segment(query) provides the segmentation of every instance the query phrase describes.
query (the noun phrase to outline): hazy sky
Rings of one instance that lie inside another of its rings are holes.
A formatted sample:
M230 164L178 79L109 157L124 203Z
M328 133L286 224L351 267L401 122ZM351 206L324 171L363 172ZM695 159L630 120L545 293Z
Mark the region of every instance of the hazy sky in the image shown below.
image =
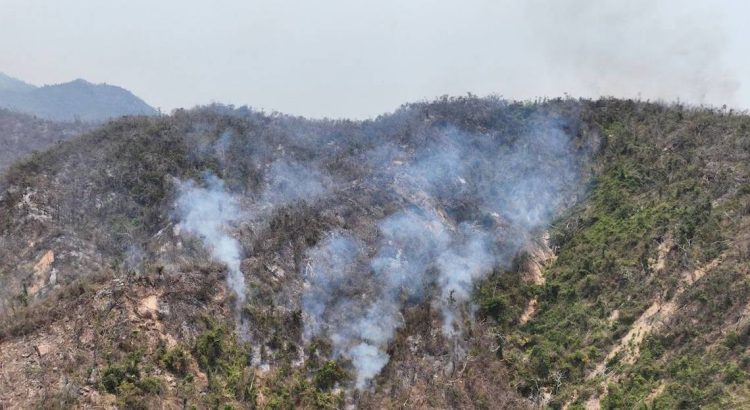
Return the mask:
M392 110L402 103L449 94L498 94L508 98L611 95L669 99L750 108L750 2L742 0L696 1L646 1L559 0L537 1L478 0L444 1L410 0L212 0L0 0L0 71L38 85L80 78L123 86L164 111L213 101L312 116L367 118Z

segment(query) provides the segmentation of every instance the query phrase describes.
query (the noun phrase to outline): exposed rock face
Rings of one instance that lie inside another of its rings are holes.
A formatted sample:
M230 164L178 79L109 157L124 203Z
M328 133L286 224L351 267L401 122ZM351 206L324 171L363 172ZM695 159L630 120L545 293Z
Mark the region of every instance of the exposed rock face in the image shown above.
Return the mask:
M46 285L50 284L52 265L55 259L55 253L51 250L47 250L33 267L33 275L32 282L28 289L29 294L33 296Z
M549 244L549 234L545 232L539 240L531 243L526 250L528 257L523 268L529 282L535 285L543 285L545 282L544 271L545 267L554 262L555 255ZM526 308L518 320L521 325L526 323L532 318L538 307L538 302L537 298L532 298L529 302Z

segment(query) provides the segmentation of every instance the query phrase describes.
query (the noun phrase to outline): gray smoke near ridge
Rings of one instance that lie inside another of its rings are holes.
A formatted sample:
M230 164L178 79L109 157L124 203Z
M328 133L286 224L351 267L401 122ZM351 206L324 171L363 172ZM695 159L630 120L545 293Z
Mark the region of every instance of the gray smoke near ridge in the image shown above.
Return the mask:
M534 131L518 137L515 142L507 146L497 146L489 136L468 134L453 127L444 128L429 145L416 154L416 161L400 173L408 181L407 185L418 192L424 191L442 202L471 201L485 211L501 215L510 222L532 229L546 222L563 199L560 195L562 187L575 181L574 167L568 153L568 138L553 118L538 118L539 123ZM555 157L559 163L553 176L538 170L538 160L543 157Z
M563 201L562 187L576 183L576 169L569 157L569 139L554 118L537 118L535 129L510 139L510 144L497 144L492 135L470 134L451 126L428 131L427 142L414 152L405 152L392 145L378 148L369 156L381 183L390 184L410 205L378 221L379 240L374 244L376 251L366 264L367 247L350 232L336 232L308 251L302 304L306 338L327 335L333 343L334 355L349 358L356 371L356 387L365 389L388 362L387 347L403 324L402 307L429 301L440 310L443 318L443 333L448 337L455 337L461 329L457 316L470 301L475 283L497 267L507 267L535 229L545 226ZM554 164L538 164L541 158L553 158Z
M225 190L224 182L213 174L206 174L205 179L205 187L200 186L191 180L178 183L178 197L176 203L180 227L200 238L210 252L213 258L227 266L227 285L232 291L236 298L236 307L238 312L246 301L246 288L244 276L240 268L242 257L241 246L238 240L229 234L230 225L241 217L240 211L236 199Z

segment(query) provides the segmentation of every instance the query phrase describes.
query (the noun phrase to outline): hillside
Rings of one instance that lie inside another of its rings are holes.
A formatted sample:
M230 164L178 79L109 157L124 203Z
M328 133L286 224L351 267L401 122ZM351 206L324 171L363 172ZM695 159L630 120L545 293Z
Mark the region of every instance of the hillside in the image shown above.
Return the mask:
M2 173L15 162L30 155L36 151L42 151L59 142L64 141L93 128L93 125L81 122L69 123L42 120L32 116L0 109L0 144L3 148L0 152L0 173Z
M153 115L157 114L156 110L128 91L120 87L104 84L93 84L80 79L67 83L37 87L27 84L0 73L0 108L33 115L49 120L70 122L75 121L98 122L127 115Z
M2 73L0 73L0 91L5 92L25 92L30 91L36 88L32 85L26 83L22 81Z
M237 408L499 408L743 407L748 405L750 213L750 117L727 111L619 100L554 100L524 103L468 97L405 105L394 113L363 122L314 120L215 106L176 111L172 116L122 118L12 166L0 181L0 406L11 408L45 407L212 408L228 405Z

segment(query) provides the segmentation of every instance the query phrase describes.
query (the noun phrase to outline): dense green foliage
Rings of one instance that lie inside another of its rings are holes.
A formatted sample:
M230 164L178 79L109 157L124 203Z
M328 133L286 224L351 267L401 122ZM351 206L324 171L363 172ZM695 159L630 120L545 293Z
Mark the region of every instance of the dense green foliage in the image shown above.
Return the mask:
M546 283L539 291L539 312L523 327L508 330L505 356L518 375L521 393L537 396L542 388L555 394L553 408L576 397L581 403L596 390L598 378L586 378L652 302L672 298L681 276L721 257L721 265L680 295L676 304L682 307L671 320L666 331L647 337L633 366L618 362L616 357L605 365L616 376L602 405L607 408L633 407L663 383L666 387L654 402L660 406L687 408L732 402L727 398L744 382L747 363L740 348L733 352L710 346L728 318L743 307L749 293L747 243L738 237L741 219L746 221L750 206L746 189L750 140L748 117L622 102L592 114L601 131L601 149L593 165L595 173L586 199L558 219L551 230L552 245L559 250L556 261L545 271ZM482 293L478 294L480 307L495 302ZM731 331L729 344L747 346ZM509 312L498 321L503 326L516 312ZM664 254L659 255L660 244L667 243ZM665 266L655 267L658 258Z

